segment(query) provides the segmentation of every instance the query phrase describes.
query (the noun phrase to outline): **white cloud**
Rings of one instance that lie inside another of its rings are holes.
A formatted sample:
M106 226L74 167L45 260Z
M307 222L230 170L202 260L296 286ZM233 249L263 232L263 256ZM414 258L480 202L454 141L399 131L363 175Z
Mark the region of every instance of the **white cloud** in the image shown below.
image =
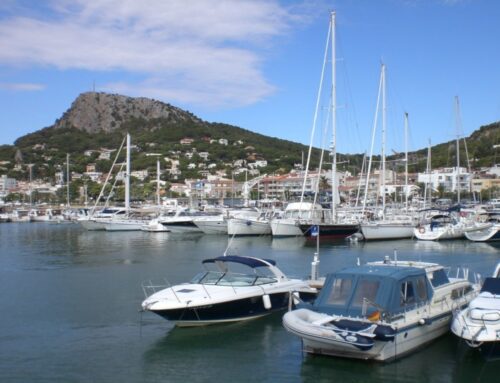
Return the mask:
M45 89L45 85L41 84L33 83L0 83L0 89L4 90L15 91L39 91Z
M124 82L107 84L109 91L159 98L168 101L192 102L200 105L219 106L235 106L253 103L271 94L275 90L262 73L262 52L272 44L273 38L287 33L301 18L275 0L142 0L53 0L47 5L37 10L30 9L4 18L0 24L0 63L5 65L24 66L30 65L62 69L80 69L92 71L111 71L116 70L144 77L139 83Z

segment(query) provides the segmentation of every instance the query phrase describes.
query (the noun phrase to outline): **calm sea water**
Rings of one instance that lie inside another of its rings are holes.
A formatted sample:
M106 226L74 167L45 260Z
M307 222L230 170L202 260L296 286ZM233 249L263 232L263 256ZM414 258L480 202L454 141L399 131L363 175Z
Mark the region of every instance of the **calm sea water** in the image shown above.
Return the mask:
M280 314L245 323L186 329L173 328L170 323L150 313L138 313L143 297L141 281L165 278L172 284L187 281L200 270L202 259L221 255L229 242L226 237L133 232L125 233L86 232L77 225L11 224L0 224L0 382L332 382L497 382L500 361L486 361L452 335L442 337L421 351L393 363L383 364L302 354L300 341L282 329ZM489 276L500 259L500 246L460 241L428 243L405 241L350 244L344 243L321 243L320 255L322 273L355 264L358 258L362 262L378 260L397 251L399 259L415 259L455 266L468 266L470 270ZM275 259L283 271L292 276L308 276L315 246L300 239L238 238L232 241L231 253Z

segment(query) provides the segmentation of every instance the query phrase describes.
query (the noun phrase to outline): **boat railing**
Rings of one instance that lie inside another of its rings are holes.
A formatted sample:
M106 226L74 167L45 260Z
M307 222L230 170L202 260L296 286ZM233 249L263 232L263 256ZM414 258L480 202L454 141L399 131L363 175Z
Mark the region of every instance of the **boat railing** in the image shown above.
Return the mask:
M163 282L158 282L151 280L146 281L142 282L141 287L142 287L145 298L147 298L153 294L160 291L165 289L166 288L171 288L172 286L166 278L165 278L161 281ZM181 302L174 289L170 289L176 298L179 303Z

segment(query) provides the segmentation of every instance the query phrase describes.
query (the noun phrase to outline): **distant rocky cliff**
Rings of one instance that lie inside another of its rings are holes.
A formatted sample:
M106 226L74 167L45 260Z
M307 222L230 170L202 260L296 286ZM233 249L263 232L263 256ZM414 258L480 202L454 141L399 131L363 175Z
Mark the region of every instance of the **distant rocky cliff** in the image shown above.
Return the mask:
M190 113L162 102L146 98L135 98L119 95L103 93L89 92L80 94L71 106L54 125L55 128L74 128L91 133L99 131L110 132L120 129L121 124L132 119L142 119L150 121L156 119L167 119L170 124L190 122L201 123L202 121Z

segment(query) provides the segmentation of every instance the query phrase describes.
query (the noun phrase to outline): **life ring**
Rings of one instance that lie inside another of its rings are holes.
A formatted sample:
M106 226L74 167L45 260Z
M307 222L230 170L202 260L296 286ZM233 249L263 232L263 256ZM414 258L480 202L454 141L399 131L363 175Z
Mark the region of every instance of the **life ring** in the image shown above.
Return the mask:
M418 232L422 234L425 233L425 228L423 227L420 227L418 230L420 231Z

